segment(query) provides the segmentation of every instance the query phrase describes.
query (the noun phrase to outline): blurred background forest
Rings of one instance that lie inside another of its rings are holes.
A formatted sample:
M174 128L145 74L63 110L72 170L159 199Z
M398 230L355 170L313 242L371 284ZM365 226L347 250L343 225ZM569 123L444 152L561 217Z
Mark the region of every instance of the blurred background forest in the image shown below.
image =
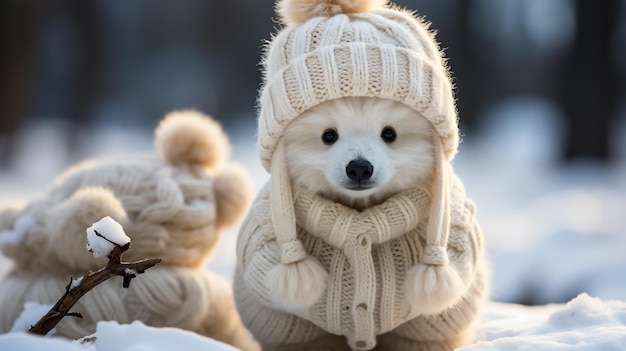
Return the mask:
M626 80L626 0L399 0L395 3L415 10L433 24L453 72L464 143L456 163L469 193L476 201L494 261L494 291L495 299L533 304L566 301L584 290L604 297L626 299L626 260L622 252L626 249ZM233 140L236 159L257 161L254 150L256 121L255 108L261 73L258 65L262 45L279 26L273 10L273 0L1 0L0 9L0 204L11 199L24 200L43 190L57 173L79 159L113 153L151 152L152 130L165 113L174 109L197 108L218 118ZM258 183L267 177L257 163L251 170Z
M273 14L273 0L204 1L200 0L98 0L92 1L70 0L3 0L0 4L0 27L0 164L7 167L15 153L15 137L26 124L37 119L54 119L63 122L68 134L68 150L76 150L77 130L105 123L150 128L169 110L194 106L215 116L229 129L240 123L254 125L254 105L260 78L258 64L261 44L278 25ZM583 156L609 161L613 155L612 143L617 136L611 133L625 113L626 79L626 0L401 0L397 4L414 9L431 21L446 52L455 77L459 110L464 133L470 135L485 113L502 102L521 97L537 98L557 111L564 123L565 146L560 157L566 160Z

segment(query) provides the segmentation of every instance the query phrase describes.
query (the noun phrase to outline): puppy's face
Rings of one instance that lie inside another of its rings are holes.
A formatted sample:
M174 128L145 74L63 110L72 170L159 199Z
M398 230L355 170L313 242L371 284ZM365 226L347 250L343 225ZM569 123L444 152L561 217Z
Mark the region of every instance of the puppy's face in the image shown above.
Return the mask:
M348 97L325 102L303 113L288 126L284 135L288 170L296 189L304 188L353 208L362 209L381 202L401 190L427 182L432 174L433 164L433 130L429 122L413 109L399 102L376 98L356 98Z

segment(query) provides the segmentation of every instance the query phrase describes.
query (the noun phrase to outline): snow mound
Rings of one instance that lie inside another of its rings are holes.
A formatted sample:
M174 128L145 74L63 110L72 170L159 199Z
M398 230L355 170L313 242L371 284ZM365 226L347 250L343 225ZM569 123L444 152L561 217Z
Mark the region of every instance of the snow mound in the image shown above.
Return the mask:
M195 333L175 328L161 328L149 327L138 321L125 325L121 325L114 321L98 322L96 333L85 338L81 341L71 341L66 339L51 337L44 337L22 333L16 333L0 335L0 350L41 351L39 350L56 351L158 351L183 350L228 351L238 350L228 345L206 337L201 336Z
M482 334L481 339L478 343L459 349L463 351L527 350L538 351L550 350L603 351L626 350L626 302L618 301L603 301L583 293L565 305L551 305L540 307L525 307L518 305L491 303L479 327Z
M69 340L55 337L47 337L23 333L13 333L9 334L0 335L0 350L39 351L43 350L50 351L84 351L88 350L80 345L74 344Z
M189 331L175 328L161 328L149 327L138 321L136 321L128 325L121 325L113 321L107 322L98 322L97 327L95 346L95 351L133 351L137 350L148 351L185 350L206 350L235 351L238 349Z
M114 248L114 244L121 246L128 244L131 240L125 233L122 226L108 215L97 222L92 224L86 231L87 235L87 248L96 258L110 255Z
M41 304L37 302L33 301L29 301L24 304L24 308L22 312L15 321L10 332L25 332L29 330L31 326L37 323L53 306L52 304ZM53 328L48 335L53 335L57 331Z

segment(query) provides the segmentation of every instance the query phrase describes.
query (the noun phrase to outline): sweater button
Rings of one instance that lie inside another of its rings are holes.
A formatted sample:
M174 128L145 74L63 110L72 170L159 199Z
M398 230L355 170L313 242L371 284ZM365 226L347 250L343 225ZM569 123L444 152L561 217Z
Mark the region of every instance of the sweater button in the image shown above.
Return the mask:
M361 303L356 306L356 308L357 310L365 312L367 311L367 304L365 303Z
M360 234L357 238L357 243L363 247L367 247L369 244L369 238L368 236L364 234Z
M366 347L367 345L368 344L364 341L357 341L355 344L356 347L362 349Z

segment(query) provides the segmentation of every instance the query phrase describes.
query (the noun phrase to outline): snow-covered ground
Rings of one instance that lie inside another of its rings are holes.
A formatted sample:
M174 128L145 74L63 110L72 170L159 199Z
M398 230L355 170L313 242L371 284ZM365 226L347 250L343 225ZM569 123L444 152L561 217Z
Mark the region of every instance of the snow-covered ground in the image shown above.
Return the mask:
M583 293L565 305L547 305L535 307L527 307L515 304L495 303L490 303L479 324L479 341L473 344L460 349L464 351L526 350L541 351L563 350L592 351L626 350L626 302L615 300L603 301Z
M98 322L96 333L76 341L50 337L43 337L22 333L12 333L0 336L0 350L40 351L38 350L59 351L155 351L188 350L221 351L237 351L233 347L188 331L174 328L157 328L146 326L138 320L128 325L121 325L114 321Z
M479 341L471 345L458 349L460 351L522 351L526 350L539 351L567 350L578 351L617 351L626 349L626 302L618 301L605 301L582 294L566 304L527 307L515 304L489 302L484 314L477 327ZM98 322L96 333L77 341L19 333L0 335L0 350L43 351L159 351L182 350L229 351L235 349L229 346L184 330L173 328L155 328L146 326L137 321L127 325L119 325L116 321Z
M626 122L613 128L617 136L614 146L618 159L608 165L582 161L574 164L560 165L557 158L563 140L561 116L551 106L533 98L508 101L487 114L484 127L474 135L467 137L455 162L455 168L465 183L468 193L476 203L492 266L493 302L489 303L477 327L479 342L462 350L626 350L626 302L626 279L626 234L626 212ZM53 124L32 125L22 136L17 161L10 169L0 170L0 207L14 201L26 201L43 192L56 174L79 158L152 153L152 138L149 132L111 129L88 130L79 155L67 159L63 146L64 135ZM18 334L0 336L0 350L60 349L67 350L166 350L165 344L159 343L161 332L137 323L127 326L120 326L112 322L99 323L96 343L82 344ZM268 178L257 159L255 148L254 125L245 125L238 131L231 131L234 159L249 168L257 190ZM218 250L206 266L230 280L235 261L234 252L236 233L234 229L225 233ZM167 336L178 340L181 349L225 350L210 340L179 330L167 330ZM0 259L0 275L10 267L10 262ZM528 307L513 303L544 304L540 306Z

